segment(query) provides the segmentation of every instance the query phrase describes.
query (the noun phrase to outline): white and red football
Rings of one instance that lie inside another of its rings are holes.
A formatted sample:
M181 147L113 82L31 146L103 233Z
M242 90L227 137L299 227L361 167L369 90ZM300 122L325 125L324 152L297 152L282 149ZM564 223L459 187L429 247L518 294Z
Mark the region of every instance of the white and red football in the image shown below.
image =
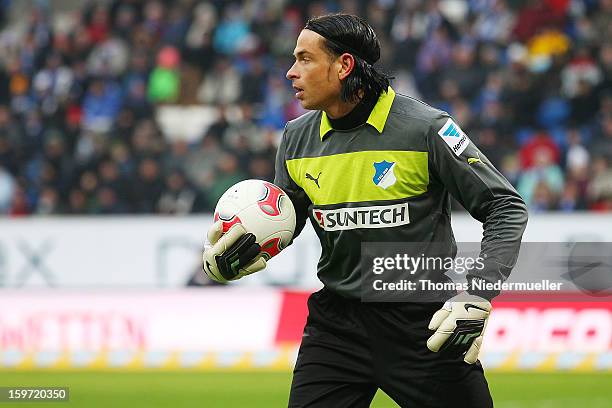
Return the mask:
M243 225L246 231L254 234L257 242L261 247L261 251L266 259L272 258L288 245L292 238L295 230L296 218L295 210L291 201L284 191L272 183L260 180L251 179L239 182L228 189L221 197L216 206L214 214L214 221L221 220L223 224L223 233L227 232L232 225L239 223Z

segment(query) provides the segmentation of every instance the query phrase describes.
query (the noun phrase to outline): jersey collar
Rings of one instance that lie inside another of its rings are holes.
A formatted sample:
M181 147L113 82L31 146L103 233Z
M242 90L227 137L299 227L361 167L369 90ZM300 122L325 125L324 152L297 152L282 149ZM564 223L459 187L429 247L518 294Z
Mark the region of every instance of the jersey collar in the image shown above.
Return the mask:
M379 99L371 112L366 123L372 126L380 133L382 133L388 117L390 109L396 94L393 89L389 86L387 92L383 92L380 96ZM320 127L320 134L321 140L333 129L329 120L325 112L322 112Z

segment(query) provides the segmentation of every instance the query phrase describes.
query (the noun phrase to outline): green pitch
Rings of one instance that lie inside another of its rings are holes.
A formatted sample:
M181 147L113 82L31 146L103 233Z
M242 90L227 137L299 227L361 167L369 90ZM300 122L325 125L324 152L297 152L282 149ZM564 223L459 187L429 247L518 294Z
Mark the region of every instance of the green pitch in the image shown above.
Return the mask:
M209 408L257 408L286 407L286 400L291 378L289 373L255 372L147 372L138 373L130 372L17 372L1 371L0 376L0 386L70 386L70 401L62 403L28 403L10 404L0 402L0 407L64 407L68 406L94 408L102 407L151 408L159 407L168 408L194 407ZM587 408L608 408L612 399L612 374L596 374L558 373L548 374L526 373L509 374L491 373L488 378L497 408L568 408L577 406ZM371 407L385 408L398 407L380 391Z

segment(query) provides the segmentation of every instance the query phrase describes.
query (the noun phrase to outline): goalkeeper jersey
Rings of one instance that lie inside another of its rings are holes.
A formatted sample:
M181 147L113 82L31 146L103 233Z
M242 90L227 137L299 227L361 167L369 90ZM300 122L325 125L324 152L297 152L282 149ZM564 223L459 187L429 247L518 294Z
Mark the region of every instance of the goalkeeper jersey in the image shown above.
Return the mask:
M455 257L456 246L451 226L451 195L463 205L475 219L483 223L482 252L487 254L483 269L470 274L490 282L506 279L516 261L521 239L527 220L526 206L511 184L502 176L447 113L436 109L416 99L397 94L390 86L379 98L365 123L351 130L334 130L325 112L311 111L287 123L278 151L275 166L275 183L285 191L293 202L298 217L294 239L302 230L308 217L322 245L317 274L326 287L345 297L360 298L361 282L361 244L365 242L402 242L435 243L447 248L447 255Z

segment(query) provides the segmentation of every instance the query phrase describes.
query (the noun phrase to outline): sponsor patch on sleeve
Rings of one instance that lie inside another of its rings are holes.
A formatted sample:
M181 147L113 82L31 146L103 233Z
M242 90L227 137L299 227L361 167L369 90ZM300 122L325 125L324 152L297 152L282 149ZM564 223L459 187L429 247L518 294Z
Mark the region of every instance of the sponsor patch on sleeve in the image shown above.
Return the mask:
M460 128L453 120L449 118L444 125L438 132L438 133L446 143L450 146L451 150L458 156L463 152L470 142L466 135Z

